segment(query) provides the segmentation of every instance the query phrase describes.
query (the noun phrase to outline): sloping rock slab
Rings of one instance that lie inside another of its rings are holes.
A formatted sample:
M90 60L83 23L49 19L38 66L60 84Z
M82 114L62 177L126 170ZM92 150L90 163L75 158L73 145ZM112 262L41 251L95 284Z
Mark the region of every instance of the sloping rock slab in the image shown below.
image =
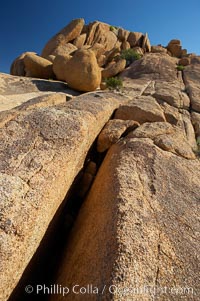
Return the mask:
M103 152L107 150L111 145L115 143L119 140L122 135L126 135L130 132L137 128L139 125L139 123L132 120L126 120L114 119L108 121L105 126L102 130L98 137L97 142L97 151L99 152Z
M120 103L116 98L108 97L101 92L99 98L91 94L80 97L75 102L71 101L67 104L45 108L39 108L25 111L10 120L0 130L0 281L1 285L0 296L1 301L7 300L37 248L50 222L63 200L75 177L82 168L88 150L103 127Z
M117 301L138 300L144 301L155 300L163 301L170 300L198 300L199 292L199 231L200 225L198 217L200 185L200 162L187 160L170 153L162 151L148 139L136 139L124 139L111 147L100 169L90 192L80 212L69 241L64 260L60 265L59 275L56 283L69 288L70 292L64 299L72 301L77 300L82 300L83 295L74 293L89 284L98 289L98 294L86 292L83 297L87 300L113 300ZM62 295L52 295L50 301L63 301ZM188 288L185 292L179 288Z
M2 111L9 110L29 101L29 100L37 97L41 97L50 93L55 95L55 98L57 98L57 93L61 94L61 93L65 94L67 99L69 99L80 94L80 93L76 91L69 88L66 83L58 81L49 80L45 80L33 78L28 78L16 76L9 75L0 73L0 112Z
M33 92L20 94L8 95L4 96L0 95L0 117L2 111L6 111L10 112L11 110L27 104L28 107L31 102L33 103L38 101L39 104L41 104L41 99L45 99L49 98L54 99L55 105L57 99L61 98L64 100L61 102L65 102L68 100L73 98L74 97L68 94L56 92L47 92L43 91L45 92Z
M176 65L177 59L173 58L166 54L162 53L149 53L151 54L146 54L139 60L137 60L130 65L126 70L122 72L120 76L123 78L126 77L134 79L139 78L146 78L149 80L159 80L170 81L177 80L177 76Z
M84 24L84 19L74 19L65 27L49 40L42 51L42 56L46 58L49 55L54 55L54 53L56 53L57 48L61 47L65 45L69 42L73 40L79 36L83 28Z
M52 107L59 104L65 104L67 99L66 98L66 94L62 93L52 93L48 94L44 93L42 95L31 99L25 102L24 102L20 105L13 108L9 110L8 109L3 111L0 110L0 128L4 126L7 122L13 119L25 111L30 110L36 108L43 108ZM1 109L2 108L2 104L1 103L0 107ZM5 103L5 107L8 107L8 103L7 106ZM16 102L14 102L14 105L16 105ZM10 106L10 101L9 104Z
M166 102L172 106L179 108L189 109L190 104L190 100L187 94L184 92L183 91L180 86L180 82L177 81L171 82L156 81L155 86L155 93L152 95L158 100L164 101Z
M134 97L141 96L147 88L151 83L152 82L147 79L139 79L123 78L123 93L127 96L131 98L129 99L133 99Z
M29 78L17 76L14 76L6 74L0 73L0 95L11 95L28 93L33 92L43 92L41 91L50 92L62 92L68 94L70 94L76 96L80 94L80 93L69 88L66 83L60 81L48 80L41 79L35 78Z
M138 138L151 138L157 146L158 146L162 149L176 154L181 156L187 159L196 159L196 157L192 149L192 147L186 139L183 130L166 122L154 122L152 123L145 123L141 125L141 126L131 133L129 135L130 139L131 137Z
M164 114L161 108L154 98L150 96L140 96L130 101L127 105L123 105L119 107L119 108L116 112L114 117L117 119L128 120L132 120L136 121L140 123L148 122L165 121L166 121Z

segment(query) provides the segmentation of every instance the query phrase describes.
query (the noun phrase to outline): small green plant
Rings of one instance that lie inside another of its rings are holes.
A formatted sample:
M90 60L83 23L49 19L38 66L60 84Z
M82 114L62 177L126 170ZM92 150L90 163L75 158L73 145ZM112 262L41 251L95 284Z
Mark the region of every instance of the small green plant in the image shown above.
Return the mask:
M182 65L177 65L177 67L176 67L178 71L183 71L185 67Z
M112 26L112 24L110 27L110 31L114 32L119 28L116 26Z
M112 31L112 33L115 29L115 27L114 26L110 26L110 31Z
M105 80L106 85L110 90L117 89L115 90L120 90L123 86L123 82L121 78L115 77L111 77L106 79Z
M142 56L142 55L138 53L133 49L129 48L131 49L122 50L120 57L126 60L126 66L128 66L136 60L140 59Z

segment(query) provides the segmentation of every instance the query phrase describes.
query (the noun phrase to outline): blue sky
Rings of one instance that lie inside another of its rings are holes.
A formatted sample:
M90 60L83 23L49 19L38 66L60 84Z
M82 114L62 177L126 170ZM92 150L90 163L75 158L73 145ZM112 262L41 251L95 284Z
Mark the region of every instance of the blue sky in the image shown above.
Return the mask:
M161 44L165 46L170 39L177 38L182 41L182 46L190 52L194 52L200 55L200 0L181 1L179 0L153 0L149 1L139 0L135 1L127 0L118 1L118 0L87 1L73 0L69 1L65 0L59 0L55 1L49 0L22 1L22 0L6 0L1 3L0 16L0 72L9 72L10 65L15 58L23 52L28 51L36 51L39 55L47 40L70 22L73 19L83 17L87 23L95 20L99 20L116 26L120 26L131 31L135 31L148 32L150 39L152 45Z

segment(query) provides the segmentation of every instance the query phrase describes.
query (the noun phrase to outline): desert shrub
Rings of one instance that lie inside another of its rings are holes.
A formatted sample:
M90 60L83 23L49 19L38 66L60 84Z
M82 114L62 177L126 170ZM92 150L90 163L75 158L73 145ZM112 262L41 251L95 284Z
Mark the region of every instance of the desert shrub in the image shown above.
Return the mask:
M134 61L139 59L143 56L142 55L138 53L133 49L129 48L131 49L122 50L120 57L126 60L126 64L127 66L134 62Z
M119 28L116 26L112 26L111 24L110 29L110 31L114 32L115 31Z
M182 65L177 65L177 67L176 67L178 71L183 71L185 67Z
M121 78L115 77L112 77L105 79L106 86L110 89L113 90L111 89L115 89L120 90L123 86L123 82Z

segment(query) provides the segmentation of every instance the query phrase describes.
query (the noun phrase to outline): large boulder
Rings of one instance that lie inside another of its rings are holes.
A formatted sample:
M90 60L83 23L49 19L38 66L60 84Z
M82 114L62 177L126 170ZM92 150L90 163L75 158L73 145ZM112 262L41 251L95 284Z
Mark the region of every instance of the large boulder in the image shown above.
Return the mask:
M146 52L150 52L151 50L151 46L150 41L148 37L148 34L146 33L143 38L142 44L141 48Z
M132 133L127 136L130 138L151 138L157 146L166 151L174 153L177 155L187 159L196 159L196 157L189 142L186 138L183 131L178 127L170 125L169 123L165 122L154 122L152 123L145 123L143 124Z
M200 160L188 160L161 149L153 144L152 140L147 138L131 138L122 140L111 147L98 173L87 198L82 206L68 242L68 246L61 261L56 283L69 288L69 294L65 295L64 300L76 301L83 300L80 291L81 287L85 287L88 283L93 285L93 289L98 288L98 294L86 292L84 298L88 300L98 300L103 291L102 300L118 300L122 301L133 300L145 301L154 299L163 301L170 300L198 300L199 280L199 221L197 213L199 209ZM63 301L62 295L51 295L50 301Z
M15 59L12 64L10 69L10 73L11 75L20 76L25 76L26 74L24 61L24 57L28 54L32 54L34 55L37 53L33 52L26 52L22 54Z
M39 78L50 79L54 78L53 67L53 66L52 62L48 61L48 60L34 54L29 53L25 55L24 60L24 61L26 76Z
M99 86L101 82L101 72L97 62L95 54L92 50L77 50L73 57L69 60L63 59L64 65L60 59L60 68L63 76L62 79L66 81L71 88L80 91L91 91L96 90ZM54 67L54 71L57 77L57 73L60 78L60 72L57 72L59 66L58 66ZM53 65L55 66L55 60Z
M130 32L128 37L127 40L129 43L131 47L139 46L140 47L142 46L143 34L140 32Z
M88 25L87 31L87 35L86 44L89 45L93 45L99 37L100 34L102 34L102 32L106 32L110 31L110 27L109 24L103 23L98 21L94 21Z
M177 125L179 122L181 118L180 116L182 115L179 111L179 109L174 107L170 105L166 102L160 102L160 105L163 110L165 116L167 121L168 122L172 124Z
M55 52L56 54L56 49L62 47L64 47L64 45L73 40L79 36L83 28L84 24L84 19L77 19L73 20L65 27L53 37L49 40L42 51L42 52L41 56L45 58L49 55L54 55Z
M106 32L104 36L105 37L101 37L103 38L97 40L97 42L102 44L105 45L105 49L108 51L110 51L117 43L117 38L115 34L111 31L107 32Z
M0 210L1 214L0 225L0 280L1 284L0 291L0 300L7 300L12 291L17 284L25 269L39 245L53 217L66 195L74 179L82 168L89 149L101 130L123 98L119 100L110 93L101 93L98 98L95 94L90 93L68 103L42 108L38 106L33 109L23 110L6 122L0 132Z
M129 134L128 137L129 138L149 138L153 140L157 137L161 135L168 135L174 133L175 129L174 131L174 126L167 122L146 122L141 125L134 131Z
M120 106L118 110L115 113L115 118L117 119L128 120L132 120L136 121L140 123L148 122L165 121L166 121L164 114L161 108L154 98L150 96L141 96L132 100L127 104Z
M130 49L130 45L129 42L125 41L123 41L121 45L121 50L126 50Z
M94 52L97 59L102 55L105 53L105 49L103 45L98 43L95 43L94 45L88 48L89 49L93 51Z
M162 80L171 82L172 81L177 80L177 72L176 67L177 59L173 58L166 54L162 53L150 53L146 54L139 60L134 61L127 69L122 72L121 77L126 77L134 79L139 78L147 78L150 80Z
M76 51L77 49L77 47L71 43L65 43L67 44L62 44L57 47L51 56L54 55L54 56L61 55L68 55ZM49 57L48 55L47 59Z
M191 58L189 57L184 57L180 59L179 60L178 65L186 66L190 64L191 60Z
M91 45L92 45L96 43L102 44L104 46L105 50L110 51L115 45L117 41L117 37L111 30L110 32L110 27L108 24L96 21L90 24L89 25L89 30L86 42L86 44Z
M102 67L106 64L107 60L107 59L105 55L101 55L98 59L97 57L97 62L100 68L101 67Z
M57 55L55 58L54 62L53 63L53 70L55 74L57 79L63 81L65 81L65 73L67 69L66 70L66 65L68 61L73 57L69 55Z
M120 56L120 51L121 53L120 48L122 46L118 47L120 46L116 46L114 47L109 51L108 51L105 53L107 61L107 63L111 62L116 56Z
M167 53L167 49L160 45L152 45L151 48L151 52L154 53Z
M158 81L155 84L155 92L153 93L153 97L154 97L159 101L164 101L171 105L172 106L179 108L189 109L190 105L190 100L188 96L184 90L182 85L182 90L181 87L180 82L178 82L177 80L172 82Z
M170 51L170 52L172 55L173 56L180 58L182 53L181 41L176 39L174 39L170 41L167 46L167 50Z
M119 28L118 31L118 35L117 35L119 40L122 42L127 41L128 38L130 33L128 30L124 30L123 28Z
M76 38L73 42L73 43L77 48L81 48L84 44L87 36L85 32L84 34L82 34Z
M116 143L119 140L121 136L126 134L131 131L132 131L139 126L139 123L132 120L128 120L112 119L114 120L109 120L99 135L97 141L97 151L99 152L103 152L110 148L112 144Z

